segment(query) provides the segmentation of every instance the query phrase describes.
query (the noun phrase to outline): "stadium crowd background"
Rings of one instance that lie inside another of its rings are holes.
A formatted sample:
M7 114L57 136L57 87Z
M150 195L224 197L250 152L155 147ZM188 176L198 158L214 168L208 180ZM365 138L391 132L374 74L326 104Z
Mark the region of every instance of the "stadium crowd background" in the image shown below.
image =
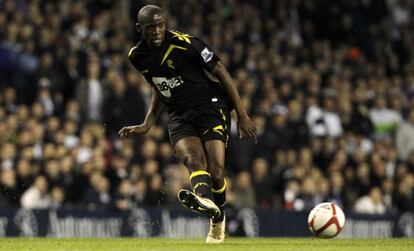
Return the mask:
M147 136L122 140L116 133L123 126L142 122L148 107L150 87L132 67L127 58L128 51L139 39L135 26L136 11L146 3L158 3L169 12L168 28L199 36L210 44L233 75L243 100L258 128L259 144L255 145L237 138L235 120L233 124L230 149L226 165L228 180L228 204L235 207L259 207L301 211L310 209L317 203L328 200L334 201L346 209L364 213L414 212L414 2L407 0L300 1L296 0L156 1L114 0L1 0L0 8L0 206L32 208L91 208L115 210L127 210L135 206L176 205L176 191L189 185L188 171L175 159L166 128L166 113L161 117Z

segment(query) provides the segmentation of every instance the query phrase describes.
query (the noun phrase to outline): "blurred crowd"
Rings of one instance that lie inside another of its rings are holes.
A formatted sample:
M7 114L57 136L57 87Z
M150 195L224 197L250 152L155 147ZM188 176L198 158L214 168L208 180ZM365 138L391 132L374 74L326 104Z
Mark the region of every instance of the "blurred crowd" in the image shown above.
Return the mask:
M282 209L298 211L306 210L323 201L333 201L348 211L373 214L414 211L414 2L407 0L358 0L340 1L318 0L313 1L297 0L226 0L200 1L196 0L158 1L114 0L0 0L0 206L32 208L75 208L127 210L137 206L176 205L176 191L183 187L189 187L189 172L175 159L166 128L167 117L164 113L147 135L130 139L120 139L116 133L122 126L140 123L147 112L151 88L127 60L127 52L140 38L135 29L136 10L148 3L158 4L168 12L168 28L201 37L215 50L234 78L243 101L258 128L258 145L236 137L236 116L232 122L231 140L226 166L228 186L228 205L236 207L253 207Z

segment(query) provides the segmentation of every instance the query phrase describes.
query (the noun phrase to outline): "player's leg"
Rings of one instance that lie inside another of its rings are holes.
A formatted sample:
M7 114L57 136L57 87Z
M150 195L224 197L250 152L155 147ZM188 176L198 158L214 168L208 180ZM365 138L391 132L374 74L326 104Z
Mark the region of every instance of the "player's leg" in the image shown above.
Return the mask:
M206 214L213 218L217 218L220 214L220 209L213 203L212 184L211 176L207 171L207 163L202 143L198 137L191 136L189 137L185 137L179 140L175 145L175 150L178 157L182 162L191 172L190 179L193 188L193 192L186 190L180 190L178 196L181 203L185 206L194 211L204 214Z
M213 188L213 192L215 203L219 206L221 213L220 217L210 220L210 229L206 239L206 243L223 243L225 235L225 220L224 207L226 203L226 183L224 177L224 170L226 147L228 140L230 127L229 112L225 109L212 106L205 110L206 115L199 123L202 130L201 135L207 159L207 168L212 178Z
M228 110L211 105L205 109L205 115L199 123L201 131L201 139L203 143L207 159L207 170L211 175L213 186L214 201L223 210L226 203L226 183L224 177L224 171L226 148L228 143L230 126L230 114ZM219 221L222 221L220 217Z
M220 140L210 140L204 142L205 151L206 153L208 170L211 175L213 186L213 190L214 200L216 204L219 208L221 213L219 218L214 219L210 219L210 227L208 235L206 239L206 243L220 243L224 242L225 232L225 215L224 210L226 202L226 182L224 176L225 152L226 151L224 142Z
M207 169L211 176L212 182L212 189L213 193L214 201L219 208L222 212L222 216L216 221L222 221L224 214L224 208L226 204L226 182L224 176L225 154L226 149L225 148L225 143L220 140L211 140L204 142L204 147L206 155L207 161Z

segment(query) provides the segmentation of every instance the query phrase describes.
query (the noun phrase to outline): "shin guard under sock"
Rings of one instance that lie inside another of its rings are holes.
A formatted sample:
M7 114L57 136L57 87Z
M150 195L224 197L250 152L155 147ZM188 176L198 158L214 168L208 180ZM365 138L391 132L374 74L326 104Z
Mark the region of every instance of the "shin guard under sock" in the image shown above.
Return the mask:
M212 182L211 177L209 173L205 171L196 171L191 174L190 179L194 193L199 196L205 198L207 198L213 201L212 184Z

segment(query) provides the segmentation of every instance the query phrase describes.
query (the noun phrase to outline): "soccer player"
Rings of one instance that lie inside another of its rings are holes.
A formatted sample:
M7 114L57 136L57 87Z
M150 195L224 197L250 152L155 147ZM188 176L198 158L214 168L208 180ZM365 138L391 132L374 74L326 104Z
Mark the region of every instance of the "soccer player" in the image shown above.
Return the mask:
M144 122L139 125L123 127L119 132L121 137L144 134L150 129L163 107L168 108L169 121L168 128L171 141L178 157L191 172L190 178L193 191L183 189L178 192L178 199L183 205L193 211L206 215L210 217L210 228L206 243L220 243L224 242L225 218L224 207L226 203L226 182L224 175L225 154L229 136L230 118L229 112L235 108L238 118L239 137L246 136L256 143L256 128L244 109L232 78L217 56L208 45L201 40L188 34L167 30L165 18L161 9L154 5L147 5L139 10L136 27L143 39L130 50L128 56L133 65L146 79L153 87L151 103Z

